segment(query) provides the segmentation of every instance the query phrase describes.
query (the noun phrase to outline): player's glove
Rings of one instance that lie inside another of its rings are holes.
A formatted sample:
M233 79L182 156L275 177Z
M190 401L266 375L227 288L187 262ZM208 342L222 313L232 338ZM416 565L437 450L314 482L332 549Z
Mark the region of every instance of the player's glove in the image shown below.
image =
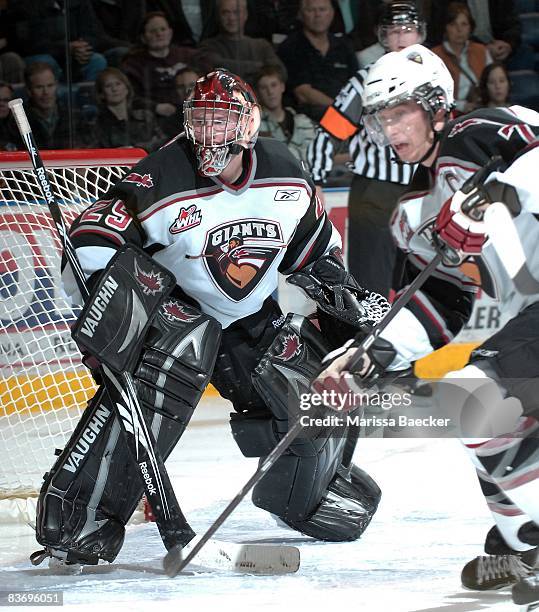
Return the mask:
M475 189L471 194L465 194L461 191L457 191L452 198L446 201L442 207L435 221L435 238L437 247L441 246L444 257L444 263L451 265L459 265L467 256L480 254L483 246L487 239L485 225L483 221L484 208L491 203L486 192L480 189Z
M373 388L382 382L382 378L387 373L387 369L394 359L397 353L391 342L379 337L374 342L366 352L356 370L352 372L348 370L348 363L363 340L363 337L351 339L340 348L331 352L323 359L320 374L313 380L312 387L315 392L322 395L326 392L334 392L338 394L337 403L341 408L344 397L350 402L343 409L352 410L359 407L355 405L354 395ZM392 372L387 374L392 380L403 373Z
M301 288L311 299L315 301L320 309L334 319L350 324L356 329L361 329L376 324L391 307L383 296L368 291L360 286L351 274L347 272L339 258L332 254L321 257L313 263L288 277L287 282Z

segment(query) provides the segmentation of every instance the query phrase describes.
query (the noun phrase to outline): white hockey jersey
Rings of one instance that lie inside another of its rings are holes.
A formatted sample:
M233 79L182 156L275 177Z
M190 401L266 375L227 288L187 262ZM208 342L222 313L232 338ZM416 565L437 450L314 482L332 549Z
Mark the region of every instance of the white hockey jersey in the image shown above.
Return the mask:
M495 155L500 155L508 169L492 173L486 182L495 180L515 187L521 208L514 220L532 272L539 279L539 184L535 177L539 167L539 113L521 107L481 109L450 122L442 135L438 159L431 169L420 167L408 191L401 199L392 219L391 228L398 246L408 257L408 271L414 277L435 255L429 230L441 207L462 186L464 182ZM480 288L500 302L500 308L514 317L530 304L539 301L539 295L523 296L516 289L498 257L491 243L487 241L480 256L470 258L458 268L440 265L404 310L398 314L382 335L398 347L399 357L392 365L392 369L398 369L449 342L459 331L470 315L473 302L473 294ZM398 288L402 293L410 279L409 274Z
M238 184L228 186L218 179L199 176L195 170L196 162L188 142L180 138L143 160L101 199L85 210L71 227L70 234L85 273L88 277L103 269L118 247L127 242L143 248L174 274L181 289L198 303L203 312L214 316L225 328L235 321L258 311L264 302L277 288L278 272L288 274L310 263L333 248L341 246L341 238L329 220L316 194L312 181L284 144L271 139L259 139L253 150L246 154L243 175ZM76 294L67 270L64 282L67 293Z

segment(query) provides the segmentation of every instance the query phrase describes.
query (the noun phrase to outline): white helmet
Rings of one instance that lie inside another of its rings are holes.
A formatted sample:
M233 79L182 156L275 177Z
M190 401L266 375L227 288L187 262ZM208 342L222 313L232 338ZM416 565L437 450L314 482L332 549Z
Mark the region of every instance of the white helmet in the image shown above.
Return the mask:
M371 67L366 77L362 94L363 111L366 115L365 124L372 138L380 144L386 144L380 125L370 117L382 109L411 100L417 101L432 118L440 108L448 112L454 107L454 84L453 79L442 59L424 46L416 44L400 51L385 54Z

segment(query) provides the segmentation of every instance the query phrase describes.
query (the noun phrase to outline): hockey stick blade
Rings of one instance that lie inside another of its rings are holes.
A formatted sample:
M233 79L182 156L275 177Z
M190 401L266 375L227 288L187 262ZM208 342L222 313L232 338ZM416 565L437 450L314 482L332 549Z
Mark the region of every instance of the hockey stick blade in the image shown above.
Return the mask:
M210 539L200 551L197 556L196 565L206 568L250 574L265 575L280 575L298 572L300 564L300 553L298 548L293 546L253 544L240 544ZM199 541L201 536L197 536L183 548L176 546L168 552L163 562L165 572L171 577L177 576L177 569L182 563L185 558Z
M513 219L507 207L501 202L494 202L485 210L484 221L486 228L486 232L489 237L496 252L509 276L513 281L517 290L522 294L527 295L539 293L539 281L533 277L527 265L524 251Z

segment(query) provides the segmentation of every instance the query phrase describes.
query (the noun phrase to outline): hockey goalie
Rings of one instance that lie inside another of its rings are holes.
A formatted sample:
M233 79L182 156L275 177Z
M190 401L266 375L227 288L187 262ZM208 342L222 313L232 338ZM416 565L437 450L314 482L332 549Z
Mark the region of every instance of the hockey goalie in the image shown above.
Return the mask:
M271 139L256 138L261 115L252 90L239 77L220 69L201 78L183 107L186 132L140 162L131 172L77 218L69 232L91 291L75 329L87 365L97 373L100 363L118 363L118 372L124 365L119 356L128 352L134 389L162 457L166 458L178 442L209 381L233 407L229 425L235 440L245 457L266 457L288 430L289 399L315 376L323 357L353 333L369 328L388 307L384 299L361 288L345 270L340 257L341 240L318 199L312 181L283 144ZM126 524L143 493L143 481L126 450L115 409L102 385L87 407L69 443L46 476L38 502L37 541L45 548L33 556L36 563L50 556L68 563L96 564L100 559L112 562L122 546ZM253 502L299 532L326 541L352 541L360 537L375 513L381 493L375 482L355 465L342 465L346 436L336 437L327 428L317 436L296 440L253 490ZM287 275L318 303L319 324L298 315L284 316L273 296L280 273ZM81 300L68 265L64 270L64 287L75 303ZM114 335L114 341L102 341L104 330ZM189 529L184 544L195 535Z

